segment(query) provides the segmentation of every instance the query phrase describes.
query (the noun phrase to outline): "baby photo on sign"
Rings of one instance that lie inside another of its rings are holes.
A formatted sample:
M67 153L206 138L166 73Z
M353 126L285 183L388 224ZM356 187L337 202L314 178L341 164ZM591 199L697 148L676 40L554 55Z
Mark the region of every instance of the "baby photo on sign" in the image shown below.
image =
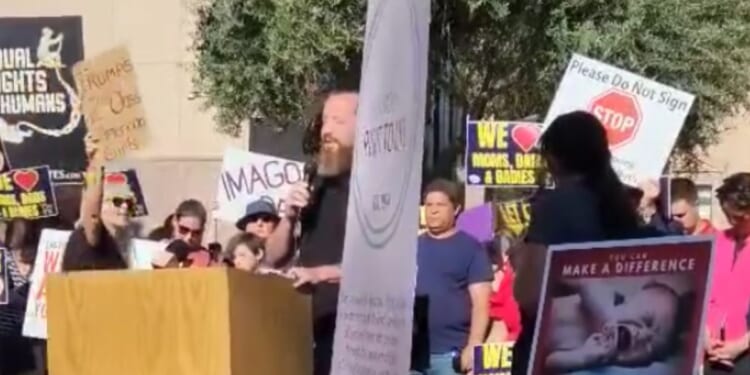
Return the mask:
M706 288L711 261L711 241L704 238L703 242L659 243L655 240L633 241L620 241L625 245L600 248L552 250L549 260L534 343L531 374L538 375L574 374L579 375L607 374L612 375L673 375L692 374L697 364L698 348L706 299Z
M694 309L694 286L686 274L672 277L659 278L651 277L625 277L609 279L594 278L582 279L564 279L556 286L552 300L550 336L547 343L545 365L548 374L559 373L570 373L594 367L619 366L651 369L651 374L677 374L685 359L692 362L693 358L684 358L688 352L684 339L689 332L690 324Z

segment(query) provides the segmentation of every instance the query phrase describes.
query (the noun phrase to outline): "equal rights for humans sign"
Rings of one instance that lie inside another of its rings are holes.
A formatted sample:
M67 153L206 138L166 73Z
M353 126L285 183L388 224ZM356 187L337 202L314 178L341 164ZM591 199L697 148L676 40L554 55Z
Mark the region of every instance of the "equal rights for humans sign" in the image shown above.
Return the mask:
M82 20L80 16L58 17L22 17L0 18L0 103L0 141L2 148L0 159L0 170L32 168L41 165L48 165L54 184L69 183L79 183L82 179L81 171L86 168L86 157L83 145L85 130L84 122L78 105L79 99L73 79L72 66L84 58Z
M618 68L574 53L544 122L545 130L558 115L578 110L585 110L596 116L604 125L613 155L613 166L622 180L629 185L636 185L643 180L658 180L694 100L694 96L690 94Z
M217 200L218 206L217 217L225 221L234 222L243 216L247 204L259 199L266 199L271 200L280 208L287 190L292 185L303 180L304 176L304 163L266 155L229 148L225 152L220 176L217 189Z

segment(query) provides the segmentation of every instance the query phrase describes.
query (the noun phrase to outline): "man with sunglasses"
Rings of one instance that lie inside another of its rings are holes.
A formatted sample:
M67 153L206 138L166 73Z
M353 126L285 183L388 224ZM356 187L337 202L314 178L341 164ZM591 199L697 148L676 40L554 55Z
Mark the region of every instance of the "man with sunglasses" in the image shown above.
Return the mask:
M267 239L275 229L280 220L278 213L272 201L265 199L260 199L249 203L246 207L245 215L236 222L237 229L244 232L253 234L263 240Z

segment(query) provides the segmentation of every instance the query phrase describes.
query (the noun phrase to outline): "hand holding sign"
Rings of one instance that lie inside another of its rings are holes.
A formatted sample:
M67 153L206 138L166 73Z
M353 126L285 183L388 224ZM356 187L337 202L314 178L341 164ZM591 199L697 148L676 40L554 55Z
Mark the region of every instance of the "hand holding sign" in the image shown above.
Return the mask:
M218 209L216 213L217 218L234 223L242 217L248 204L261 199L268 199L273 201L278 211L285 212L284 199L290 194L289 190L296 184L304 180L303 163L271 156L229 148L225 152L222 168L217 188L217 199ZM305 206L307 202L300 202L295 198L297 206ZM306 189L298 187L297 191ZM301 200L304 200L304 196L300 196ZM293 212L286 212L294 216Z
M102 166L103 162L100 151L98 153L99 147L98 148L99 140L89 131L84 138L85 153L87 158L88 164L89 169L93 167Z

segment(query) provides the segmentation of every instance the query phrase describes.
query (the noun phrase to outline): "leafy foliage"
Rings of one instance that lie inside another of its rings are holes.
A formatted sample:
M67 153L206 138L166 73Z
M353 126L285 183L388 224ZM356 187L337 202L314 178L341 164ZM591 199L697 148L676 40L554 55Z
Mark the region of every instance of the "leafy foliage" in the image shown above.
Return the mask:
M678 143L679 149L689 154L714 142L721 129L720 120L745 103L750 89L750 1L738 0L433 0L430 51L431 87L442 89L475 117L520 118L533 114L544 115L571 54L577 52L646 76L695 94L698 98ZM303 116L314 92L357 60L361 53L365 4L362 0L216 0L201 9L196 45L198 59L196 83L209 104L219 108L218 121L225 132L236 133L240 123L256 110L283 125L294 123Z
M197 90L206 100L206 104L217 108L217 120L222 131L238 135L242 122L256 116L267 118L282 126L295 123L305 111L318 87L347 67L350 61L361 52L365 4L358 1L336 0L215 0L198 9L199 22L194 46L197 56L195 82Z

